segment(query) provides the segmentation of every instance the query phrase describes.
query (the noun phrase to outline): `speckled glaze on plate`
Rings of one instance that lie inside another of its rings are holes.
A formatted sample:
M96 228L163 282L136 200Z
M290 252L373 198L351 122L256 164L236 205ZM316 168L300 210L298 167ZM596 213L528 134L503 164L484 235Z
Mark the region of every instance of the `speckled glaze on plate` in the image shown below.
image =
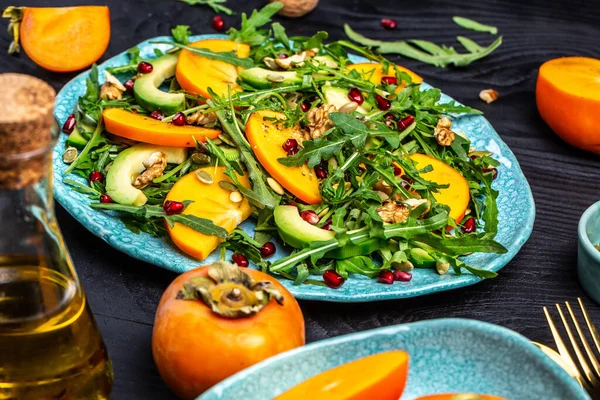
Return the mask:
M226 400L233 399L256 400L268 400L314 375L339 365L376 353L392 350L404 350L410 354L408 382L401 400L412 400L421 395L455 392L473 392L499 396L512 400L581 400L589 398L575 380L523 336L500 326L468 319L438 319L388 327L342 336L321 341L278 355L240 372L221 382L202 395L196 400Z
M463 116L455 120L453 126L459 131L463 131L477 148L490 151L501 164L498 177L494 182L494 188L500 191L498 199L499 219L499 231L496 239L508 249L508 253L502 255L486 254L475 254L465 258L470 265L492 271L498 271L512 259L530 236L534 222L535 208L530 188L514 155L483 116ZM137 235L125 228L121 221L112 214L95 211L90 208L87 197L74 191L62 182L66 166L61 159L67 136L61 133L53 155L55 198L71 215L93 233L117 249L133 257L176 272L184 272L203 263L190 258L178 250L167 238L159 239L146 234ZM295 286L291 281L283 281L284 285L299 299L345 302L359 302L413 297L466 286L477 283L481 279L469 274L458 276L452 273L442 276L431 270L416 270L411 282L385 285L361 276L352 277L339 289L310 285ZM56 100L55 115L61 125L73 110L78 98L85 92L85 79L89 72L84 72L68 83L59 93ZM153 58L155 48L166 50L168 45L151 45L151 41L170 41L171 37L158 37L138 44L142 57ZM129 58L124 52L99 66L101 72L108 67L126 64ZM276 255L269 259L272 261L289 253L278 242ZM240 226L248 232L253 233L255 223L251 219ZM221 35L202 35L193 37L193 40L225 37ZM215 251L204 263L214 262L218 256ZM365 62L364 58L352 56L352 62ZM451 101L450 97L444 95L441 101ZM78 179L73 174L70 179Z

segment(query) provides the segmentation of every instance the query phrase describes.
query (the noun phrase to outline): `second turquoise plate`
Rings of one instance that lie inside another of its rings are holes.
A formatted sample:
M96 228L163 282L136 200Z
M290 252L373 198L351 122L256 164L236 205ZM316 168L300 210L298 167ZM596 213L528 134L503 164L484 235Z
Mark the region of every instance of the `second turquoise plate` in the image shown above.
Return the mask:
M508 253L501 255L477 253L463 259L470 265L492 271L498 271L514 257L531 234L535 215L535 207L530 188L514 155L483 116L464 116L454 120L453 127L467 135L476 148L490 151L501 164L494 188L498 190L499 228L496 239L508 249ZM138 235L128 230L119 219L110 214L91 210L87 197L74 191L63 182L66 165L61 161L67 135L61 134L53 154L54 193L57 200L71 215L89 230L115 248L133 257L179 273L189 270L201 264L211 263L219 258L216 251L203 262L192 259L181 252L166 238L156 238L144 233ZM480 282L479 278L469 274L458 276L452 273L442 276L430 269L414 271L412 282L385 285L361 276L353 276L339 289L310 285L295 286L290 280L282 282L296 298L315 300L345 302L359 302L413 297L466 286ZM68 83L59 93L56 100L55 116L61 125L72 112L78 99L85 91L85 82L88 72L84 72ZM148 43L154 41L171 41L171 37L158 37L138 44L143 58L154 58L154 48L166 50L168 45L155 45ZM121 53L100 65L100 77L105 68L129 63L127 53ZM253 233L255 222L249 219L240 226L249 233ZM276 255L269 259L273 261L288 254L287 250L278 245ZM225 38L221 35L201 35L191 38L197 40L212 38ZM367 62L364 58L351 55L351 62ZM451 101L450 97L443 95L442 102ZM78 179L73 174L70 179Z

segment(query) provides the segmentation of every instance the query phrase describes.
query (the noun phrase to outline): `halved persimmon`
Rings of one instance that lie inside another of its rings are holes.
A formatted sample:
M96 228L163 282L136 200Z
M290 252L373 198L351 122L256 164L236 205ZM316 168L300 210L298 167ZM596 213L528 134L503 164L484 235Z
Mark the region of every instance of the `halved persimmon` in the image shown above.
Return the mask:
M542 118L558 136L573 146L600 154L600 130L598 126L598 115L600 111L600 59L596 59L584 57L565 57L548 61L540 67L536 89L536 101L538 110Z
M382 83L382 79L384 76L395 77L395 70L391 66L386 75L384 73L382 65L378 63L359 63L346 66L347 70L355 70L362 74L367 79L371 82L378 85ZM397 65L397 68L401 71L407 73L411 78L414 83L420 83L424 80L418 75L412 71L404 67ZM403 81L395 91L399 91L406 85Z
M241 90L241 88L236 82L241 68L224 62L207 58L193 53L187 50L182 50L179 56L176 72L176 77L178 82L182 88L189 92L199 94L206 98L210 98L208 88L211 88L219 96L227 95L229 90L233 93ZM216 52L224 52L233 51L237 53L238 57L243 58L248 57L250 50L248 45L231 41L219 39L208 39L192 43L188 46L199 48L203 48Z
M399 399L405 387L408 372L409 356L405 351L388 351L359 359L328 370L305 381L276 397L275 400L295 400L316 399L339 400L360 400L364 399L393 400Z
M124 110L115 108L110 108L103 111L103 118L106 130L110 133L129 139L152 144L179 147L195 147L194 140L204 142L207 137L213 139L219 136L220 130L206 128L190 125L178 126Z
M235 202L230 199L231 192L221 187L218 183L222 181L231 182L230 178L224 174L225 167L215 167L211 166L197 170L186 175L176 182L167 195L166 200L182 202L188 200L194 201L187 206L183 213L212 220L215 224L231 232L243 221L251 215L252 210L248 202L245 198L240 202ZM204 260L222 242L220 238L203 234L183 224L175 223L173 227L167 226L168 232L174 244L184 252L197 259ZM203 171L212 177L213 183L209 184L200 181L195 171ZM239 176L240 183L249 188L248 176Z
M410 156L419 170L431 164L433 171L419 174L423 179L444 185L449 184L448 188L438 189L438 193L432 193L437 202L444 204L450 207L450 217L454 218L458 224L463 219L470 200L470 192L468 182L458 171L442 161L423 154L416 153Z
M296 139L298 143L302 142L302 133L298 127L284 127L283 121L287 118L283 113L265 110L254 113L250 116L246 125L246 135L255 155L266 171L286 189L301 200L309 204L316 204L321 202L321 196L319 188L319 181L315 174L313 169L304 164L300 166L290 167L282 165L277 159L286 157L287 153L283 148L283 144L290 138Z

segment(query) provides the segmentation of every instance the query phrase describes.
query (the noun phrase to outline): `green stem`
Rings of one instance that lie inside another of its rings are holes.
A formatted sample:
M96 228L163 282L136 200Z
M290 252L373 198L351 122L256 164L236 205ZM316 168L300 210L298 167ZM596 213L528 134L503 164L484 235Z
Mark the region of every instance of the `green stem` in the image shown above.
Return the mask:
M65 171L65 174L68 174L75 169L75 168L83 158L87 156L91 149L91 148L95 146L100 139L103 125L102 117L100 117L97 125L95 130L90 140L89 140L84 148L78 156ZM100 111L100 116L103 114Z

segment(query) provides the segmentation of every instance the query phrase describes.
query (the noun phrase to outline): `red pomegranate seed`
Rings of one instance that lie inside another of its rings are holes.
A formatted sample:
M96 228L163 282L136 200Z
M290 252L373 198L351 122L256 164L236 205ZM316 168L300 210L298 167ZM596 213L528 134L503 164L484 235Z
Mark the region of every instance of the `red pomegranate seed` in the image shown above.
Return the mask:
M390 109L391 103L389 100L378 94L375 97L377 105L379 109L385 111Z
M291 139L287 139L282 146L282 149L287 152L294 148L298 148L298 143L296 139L290 138Z
M275 245L271 242L266 242L260 249L261 256L265 258L275 254L276 250L276 249Z
M73 114L69 115L64 124L61 131L67 134L71 134L75 128L76 122L75 116L76 115Z
M408 272L397 270L396 269L393 273L394 280L396 281L409 282L412 278L412 274Z
M315 174L318 179L326 179L328 176L328 172L327 168L321 165L318 165L314 167Z
M393 19L389 19L385 18L381 20L381 24L383 28L390 30L395 29L397 26L397 21Z
M289 150L288 149L287 156L292 156L298 153L299 150L298 147L294 147Z
M160 120L164 119L164 114L163 114L159 111L154 111L152 112L148 115L152 118L160 121Z
M411 115L409 115L405 117L398 121L398 128L402 130L404 130L414 123L415 118Z
M476 160L474 159L480 158L480 156L475 154L476 155L471 155L470 158L472 160Z
M301 218L305 221L312 225L316 225L319 221L319 218L316 212L311 210L306 210L301 213Z
M248 259L243 255L239 253L234 253L232 256L232 260L234 264L236 264L240 267L248 267L249 263Z
M398 81L396 77L394 76L383 76L381 79L381 84L396 85L398 84Z
M394 164L393 166L394 170L394 175L397 176L401 175L403 171L402 172L402 168L397 165Z
M139 111L138 110L134 108L133 110L132 108L132 112L135 114L139 114Z
M184 114L181 112L177 112L174 116L172 120L172 124L176 126L183 126L187 123L185 114Z
M279 55L278 53L278 58L280 59L284 59L288 58L288 55L284 53L280 53Z
M123 84L123 85L128 93L132 93L133 92L134 84L135 83L134 80L130 79Z
M179 214L184 210L184 206L183 203L176 201L172 201L168 200L163 204L163 208L166 214L169 215Z
M492 179L495 180L497 178L498 174L498 172L496 168L494 167L490 167L492 168L486 168L482 169L482 172L485 173L493 172L493 174Z
M328 231L332 231L333 230L332 228L332 224L330 223L328 223L321 228Z
M100 202L103 203L111 203L113 202L112 198L108 195L106 194L102 194L99 199Z
M88 176L90 182L94 182L99 181L99 182L103 181L103 177L104 178L102 173L98 171L93 171L89 174L89 178Z
M394 280L394 275L391 271L387 270L381 270L378 277L378 282L381 283L388 284L392 284Z
M301 109L303 112L307 112L310 108L311 104L308 100L304 100L301 105Z
M326 270L323 274L322 276L325 283L325 284L331 288L336 289L342 286L344 282L344 278L335 271L331 270Z
M215 16L212 22L212 28L216 30L217 31L223 31L225 28L225 23L221 16Z
M139 73L146 74L151 73L153 70L153 65L147 62L143 61L142 61L138 64L137 69L137 70Z
M475 219L471 217L465 221L462 227L462 231L465 233L472 233L476 231L476 224Z
M364 99L359 89L355 88L351 88L348 93L348 97L351 101L355 102L359 105L361 105L364 101Z

